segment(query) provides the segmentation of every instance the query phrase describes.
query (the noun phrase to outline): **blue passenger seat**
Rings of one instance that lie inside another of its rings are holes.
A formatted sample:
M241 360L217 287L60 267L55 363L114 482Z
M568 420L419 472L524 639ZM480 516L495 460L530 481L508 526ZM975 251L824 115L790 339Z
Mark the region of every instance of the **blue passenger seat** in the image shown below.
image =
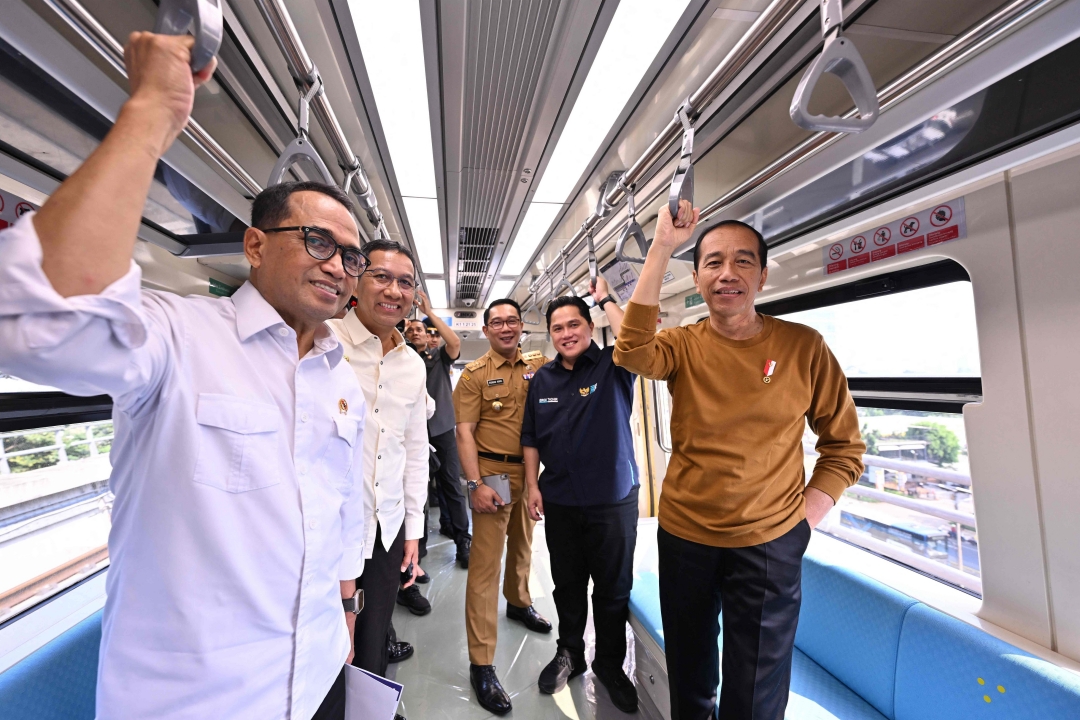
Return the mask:
M101 631L102 612L98 611L27 657L0 675L0 717L4 720L92 720L95 716L95 692Z
M786 716L789 720L949 720L976 718L999 720L1080 718L1080 675L1043 660L858 573L833 565L810 551L803 562L803 599L793 661L791 691ZM629 607L636 626L643 627L663 652L665 645L659 603L659 586L654 567L637 570ZM639 687L649 694L651 683L639 676ZM654 705L666 709L666 698L658 698Z

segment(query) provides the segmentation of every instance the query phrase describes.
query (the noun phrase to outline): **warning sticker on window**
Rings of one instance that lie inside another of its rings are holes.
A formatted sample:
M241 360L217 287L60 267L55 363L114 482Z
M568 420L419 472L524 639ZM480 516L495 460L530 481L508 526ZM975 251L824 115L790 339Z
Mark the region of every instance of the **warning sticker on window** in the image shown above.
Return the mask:
M36 209L36 206L24 201L20 198L14 195L0 191L0 230L4 229L14 224L20 217L26 213Z
M966 223L963 197L924 210L843 240L826 245L822 251L825 274L832 274L896 256L952 240L966 237Z

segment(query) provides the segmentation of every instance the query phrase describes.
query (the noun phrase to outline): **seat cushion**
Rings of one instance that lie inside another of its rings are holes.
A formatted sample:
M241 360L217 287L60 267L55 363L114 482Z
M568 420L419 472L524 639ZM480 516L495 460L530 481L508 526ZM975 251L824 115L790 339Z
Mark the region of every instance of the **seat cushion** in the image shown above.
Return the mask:
M92 720L95 716L95 697L102 615L99 611L44 646L0 675L0 716L6 720Z
M796 647L793 654L791 689L785 717L790 720L886 720L882 714Z
M917 601L862 575L824 562L808 553L803 562L802 589L803 598L795 645L825 670L868 702L887 718L894 718L894 696L896 659L901 629L906 614Z
M1080 718L1080 677L1067 670L1036 657L959 620L919 603L909 611L900 637L896 681L896 720L955 720L959 718L991 718L998 720L1041 718Z
M641 624L662 650L665 648L662 619L660 605L658 576L654 572L643 571L635 573L629 604L629 610Z

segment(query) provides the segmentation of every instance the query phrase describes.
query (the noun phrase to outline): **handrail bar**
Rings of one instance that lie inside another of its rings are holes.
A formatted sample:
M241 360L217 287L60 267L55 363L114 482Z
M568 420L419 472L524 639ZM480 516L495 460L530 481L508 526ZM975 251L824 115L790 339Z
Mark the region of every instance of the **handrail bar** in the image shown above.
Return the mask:
M359 160L350 147L343 130L325 93L320 90L311 100L310 107L323 130L347 179L353 187L369 220L376 229L376 236L389 239L382 213L378 207L370 181ZM257 5L285 58L291 74L297 83L301 95L308 93L317 81L317 71L282 0L255 0Z
M868 454L863 454L862 459L865 466L874 467L913 474L971 488L972 482L970 475L952 470ZM807 455L814 456L819 455L812 444L804 442L802 447Z
M847 488L846 492L866 499L879 501L896 506L917 511L923 514L951 522L976 527L976 520L974 515L939 507L923 501L859 485Z
M937 79L1036 14L1065 0L1013 0L890 83L878 92L879 115ZM838 141L844 134L822 131L814 134L754 175L701 210L700 220L705 221L722 213L754 191ZM673 119L657 137L641 157L624 173L624 179L605 199L612 206L622 200L622 188L641 178L647 169L657 162L682 132L681 125ZM700 98L710 96L702 91L714 78L723 75L730 83L739 73L728 64L738 51L744 67L753 55L744 57L748 47L741 40L700 89L690 96L690 103L696 110L708 104L699 104ZM578 230L562 249L574 258L581 250L582 231ZM775 0L743 38L745 40L756 31L781 0ZM591 214L585 223L594 230L602 219ZM771 40L771 36L763 40L757 38L758 49ZM855 117L858 111L854 109L843 117ZM773 35L782 26L781 22L773 29Z

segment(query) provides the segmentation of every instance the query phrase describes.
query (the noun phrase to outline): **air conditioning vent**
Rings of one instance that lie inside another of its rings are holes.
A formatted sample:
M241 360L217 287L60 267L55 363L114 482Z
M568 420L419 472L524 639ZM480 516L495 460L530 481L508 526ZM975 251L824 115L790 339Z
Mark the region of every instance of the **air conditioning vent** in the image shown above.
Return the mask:
M458 274L457 297L462 300L470 299L474 300L478 299L480 289L487 271L498 236L498 228L462 227L459 232Z

